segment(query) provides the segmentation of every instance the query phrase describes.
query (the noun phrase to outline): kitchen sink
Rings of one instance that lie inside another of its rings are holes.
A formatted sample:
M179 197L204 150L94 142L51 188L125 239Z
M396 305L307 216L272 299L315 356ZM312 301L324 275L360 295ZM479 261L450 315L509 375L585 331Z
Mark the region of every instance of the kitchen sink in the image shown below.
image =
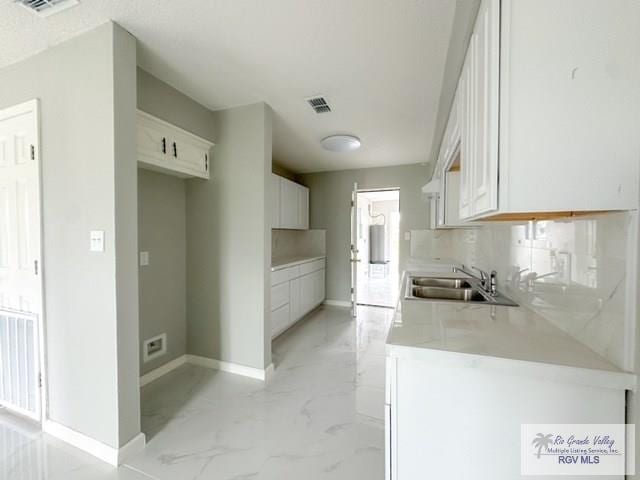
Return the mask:
M515 302L498 292L493 295L483 289L481 280L471 277L464 277L460 278L417 275L418 276L409 275L406 281L404 300L431 301L443 301L461 303L507 306L519 306Z
M466 279L446 278L424 277L412 277L412 283L414 286L427 287L439 287L457 289L468 289L473 287Z
M417 298L426 299L452 300L466 302L487 302L487 300L477 289L456 287L451 288L428 286L414 286L412 289L412 296Z

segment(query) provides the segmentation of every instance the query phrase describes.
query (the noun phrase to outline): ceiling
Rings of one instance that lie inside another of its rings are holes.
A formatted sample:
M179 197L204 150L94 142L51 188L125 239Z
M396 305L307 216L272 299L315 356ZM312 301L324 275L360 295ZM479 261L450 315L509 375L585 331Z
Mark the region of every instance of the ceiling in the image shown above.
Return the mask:
M115 20L139 39L138 65L211 109L219 109L264 101L274 109L274 161L297 173L427 162L431 149L456 3L452 0L136 0L82 0L79 6L45 19L40 18L9 0L0 0L0 68L20 60L109 20ZM333 133L351 133L361 138L363 145L359 151L348 153L332 153L321 150L318 140ZM318 94L325 95L333 109L332 113L316 114L303 99Z

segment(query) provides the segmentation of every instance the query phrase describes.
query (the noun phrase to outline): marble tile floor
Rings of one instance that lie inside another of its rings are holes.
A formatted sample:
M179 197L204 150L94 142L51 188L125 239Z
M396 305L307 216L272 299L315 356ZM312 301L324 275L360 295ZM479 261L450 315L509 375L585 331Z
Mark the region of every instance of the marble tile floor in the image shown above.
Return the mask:
M369 276L365 269L359 269L358 274L357 301L359 304L383 306L388 307L395 307L398 296L399 284L399 275L395 266L390 266L387 274L385 275L377 271Z
M142 389L142 425L148 441L146 450L116 470L4 413L0 413L0 479L79 479L132 480L155 479L164 480L325 479L374 480L384 478L384 342L393 310L360 306L358 319L352 320L347 309L321 307L276 340L273 345L274 375L267 383L191 365L185 365Z

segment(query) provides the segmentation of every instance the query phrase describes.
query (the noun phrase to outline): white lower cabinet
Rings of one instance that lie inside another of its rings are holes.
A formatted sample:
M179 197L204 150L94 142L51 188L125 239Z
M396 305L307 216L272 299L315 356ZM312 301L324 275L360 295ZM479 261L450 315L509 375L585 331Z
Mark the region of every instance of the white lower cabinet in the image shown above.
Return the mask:
M282 333L305 315L322 303L325 298L325 260L321 259L307 262L291 267L273 271L272 276L271 302L272 306L271 324L272 338ZM284 316L284 307L286 307L286 321L282 320Z
M582 376L573 383L565 379L560 381L542 377L538 372L513 374L513 370L520 363L500 368L483 367L482 360L452 360L453 356L431 357L423 360L409 353L397 357L387 356L386 380L385 425L386 479L399 480L434 479L511 480L521 478L521 424L620 424L625 422L625 389L586 382ZM624 477L612 475L605 478L620 479ZM546 476L550 479L565 478L560 476Z

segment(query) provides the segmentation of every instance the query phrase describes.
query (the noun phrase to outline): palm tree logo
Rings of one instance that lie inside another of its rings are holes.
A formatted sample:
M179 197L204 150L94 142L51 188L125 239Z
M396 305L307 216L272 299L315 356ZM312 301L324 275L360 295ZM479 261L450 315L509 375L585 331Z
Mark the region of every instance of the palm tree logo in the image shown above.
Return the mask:
M542 448L546 448L552 444L552 434L545 435L539 432L534 439L532 443L534 447L538 449L537 454L537 458L539 459L541 455Z

